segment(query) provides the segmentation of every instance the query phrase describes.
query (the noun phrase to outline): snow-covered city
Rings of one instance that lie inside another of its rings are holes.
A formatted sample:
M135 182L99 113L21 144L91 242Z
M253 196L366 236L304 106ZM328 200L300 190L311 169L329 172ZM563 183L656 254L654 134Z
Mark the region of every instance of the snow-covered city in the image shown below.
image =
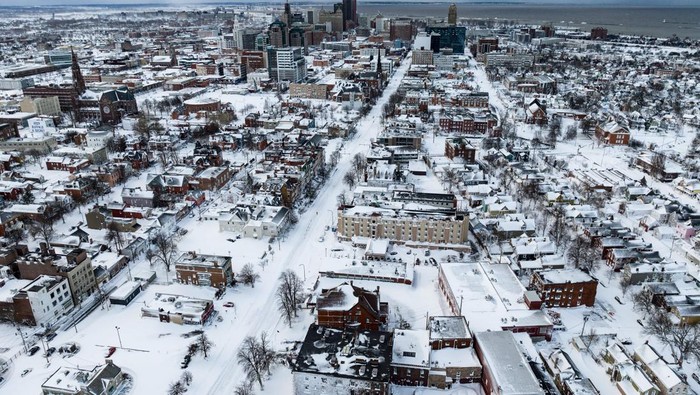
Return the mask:
M669 34L662 37L603 24L473 17L468 2L404 10L397 3L388 15L361 1L312 2L133 5L0 4L0 292L0 394L89 395L213 394L376 395L690 395L700 393L700 37L700 7L686 10L697 17L693 28L659 15Z

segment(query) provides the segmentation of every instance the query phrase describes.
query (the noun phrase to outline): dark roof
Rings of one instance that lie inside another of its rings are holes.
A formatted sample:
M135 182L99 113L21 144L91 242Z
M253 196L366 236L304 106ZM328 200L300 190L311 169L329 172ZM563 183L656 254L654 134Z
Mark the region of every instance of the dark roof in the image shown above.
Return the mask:
M312 324L309 328L293 369L296 372L302 372L333 376L352 378L385 383L389 382L393 334L389 332L376 331L346 331L324 327Z

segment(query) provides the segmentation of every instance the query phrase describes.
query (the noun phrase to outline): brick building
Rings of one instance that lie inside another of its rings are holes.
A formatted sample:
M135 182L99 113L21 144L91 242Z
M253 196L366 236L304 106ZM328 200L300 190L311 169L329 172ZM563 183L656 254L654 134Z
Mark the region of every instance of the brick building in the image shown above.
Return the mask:
M193 252L188 252L181 255L175 265L177 279L180 283L223 288L230 284L233 279L231 257L201 254Z
M589 275L579 270L563 270L555 270L534 272L531 277L531 282L530 286L536 291L545 306L554 307L574 307L584 305L590 307L594 305L598 282Z
M461 158L467 163L472 164L476 162L476 153L477 149L468 141L459 138L453 139L447 138L445 144L445 154L448 158L453 159L456 157Z
M380 301L379 287L374 291L370 291L354 286L352 282L341 284L334 288L323 290L317 300L317 312L316 323L321 326L342 329L355 329L377 331L386 326L388 315L388 304Z

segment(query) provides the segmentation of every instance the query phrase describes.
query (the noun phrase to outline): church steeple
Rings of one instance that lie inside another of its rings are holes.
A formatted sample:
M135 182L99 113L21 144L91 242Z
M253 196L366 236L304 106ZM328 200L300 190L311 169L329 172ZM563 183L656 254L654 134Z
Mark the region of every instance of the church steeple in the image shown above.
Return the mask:
M86 90L85 82L79 66L77 57L71 47L72 66L71 64L72 73L72 77L73 87L76 93L79 95L83 94Z
M379 46L377 49L377 65L376 70L381 83L383 84L384 81L381 60L381 49Z

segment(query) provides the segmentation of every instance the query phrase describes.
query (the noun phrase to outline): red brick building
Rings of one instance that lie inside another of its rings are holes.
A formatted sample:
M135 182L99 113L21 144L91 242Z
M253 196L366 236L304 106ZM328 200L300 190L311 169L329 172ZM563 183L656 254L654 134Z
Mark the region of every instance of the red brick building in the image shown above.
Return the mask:
M340 284L336 287L322 291L317 300L317 317L316 321L318 325L340 329L353 329L377 331L386 326L388 315L388 304L380 301L379 287L374 291L369 291L359 287L353 286L352 282Z
M589 275L579 270L552 270L546 271L534 272L531 277L531 281L530 286L537 292L545 306L552 307L575 307L583 305L590 307L594 305L598 282Z
M464 159L465 162L471 164L475 163L476 159L476 148L472 146L470 142L462 139L456 138L458 139L447 139L445 143L445 154L448 158L453 159L456 157Z

